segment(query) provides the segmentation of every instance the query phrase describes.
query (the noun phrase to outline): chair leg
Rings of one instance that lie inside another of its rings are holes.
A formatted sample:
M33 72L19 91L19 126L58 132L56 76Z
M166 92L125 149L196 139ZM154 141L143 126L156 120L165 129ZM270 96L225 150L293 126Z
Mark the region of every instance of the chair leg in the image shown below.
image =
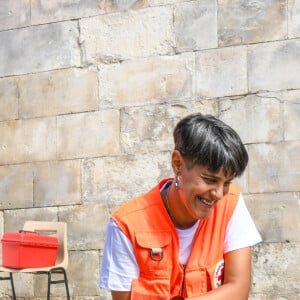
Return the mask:
M12 274L10 271L10 279L12 291L13 300L16 300L16 296L14 287L14 283Z
M62 269L64 276L65 287L66 289L67 299L70 300L69 292L68 283L67 275L65 269Z
M66 272L64 268L55 268L48 272L47 271L48 277L48 285L47 296L47 300L50 300L50 288L51 284L55 284L64 283L66 291L67 299L70 300L69 290L68 285L68 281ZM55 274L60 274L64 276L65 277L61 280L52 280L51 275L52 277L52 273Z
M48 272L48 280L47 295L47 300L50 300L50 295L51 281L51 272L52 271Z

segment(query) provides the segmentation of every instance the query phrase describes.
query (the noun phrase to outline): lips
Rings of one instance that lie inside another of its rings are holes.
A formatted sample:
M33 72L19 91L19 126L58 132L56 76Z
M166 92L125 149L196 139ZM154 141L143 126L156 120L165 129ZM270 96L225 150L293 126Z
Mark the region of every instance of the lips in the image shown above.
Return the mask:
M197 196L197 199L203 204L208 207L211 207L215 205L216 201L212 201L212 202L205 199L199 196Z

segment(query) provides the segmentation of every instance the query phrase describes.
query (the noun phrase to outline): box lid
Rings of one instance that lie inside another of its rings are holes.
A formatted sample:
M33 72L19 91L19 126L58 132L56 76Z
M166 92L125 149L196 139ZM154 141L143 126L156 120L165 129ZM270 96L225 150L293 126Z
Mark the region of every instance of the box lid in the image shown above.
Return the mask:
M43 235L36 232L23 231L19 232L8 232L4 233L1 242L17 242L21 245L34 246L49 247L58 248L59 245L57 237L47 235Z

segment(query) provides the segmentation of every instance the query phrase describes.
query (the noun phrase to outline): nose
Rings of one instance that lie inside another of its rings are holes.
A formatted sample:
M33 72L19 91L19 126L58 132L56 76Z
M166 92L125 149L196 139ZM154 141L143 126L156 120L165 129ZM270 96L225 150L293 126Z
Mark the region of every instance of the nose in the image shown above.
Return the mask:
M224 192L223 185L221 184L218 185L217 184L213 190L212 189L212 194L215 200L220 200L223 196L224 195L223 192Z

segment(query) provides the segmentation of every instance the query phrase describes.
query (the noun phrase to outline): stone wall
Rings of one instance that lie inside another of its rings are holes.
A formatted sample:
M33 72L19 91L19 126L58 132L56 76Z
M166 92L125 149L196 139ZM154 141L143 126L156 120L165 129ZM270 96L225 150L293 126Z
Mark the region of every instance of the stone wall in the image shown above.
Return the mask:
M68 270L71 299L110 299L110 295L97 287L99 269L108 217L115 208L128 199L145 191L163 177L172 175L170 167L170 154L173 148L172 129L180 118L190 113L200 111L218 116L236 129L246 144L250 155L250 163L243 177L237 180L243 190L247 204L265 241L253 250L253 279L250 300L286 299L295 300L300 298L300 89L300 0L262 0L256 1L234 0L91 0L87 1L63 0L0 0L0 233L21 229L25 220L58 220L67 222L70 263ZM24 274L15 276L16 295L28 299L46 299L46 277ZM0 286L0 299L7 299L12 295L9 283L1 281ZM63 299L64 289L57 286L52 289L52 299Z

